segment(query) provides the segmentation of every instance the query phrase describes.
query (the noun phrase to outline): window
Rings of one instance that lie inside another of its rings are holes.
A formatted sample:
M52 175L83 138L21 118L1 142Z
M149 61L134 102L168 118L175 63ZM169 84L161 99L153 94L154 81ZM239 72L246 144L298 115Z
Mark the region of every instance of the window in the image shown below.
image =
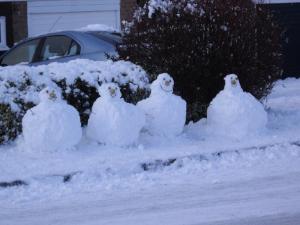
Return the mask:
M8 48L6 44L6 21L5 17L0 17L0 51L7 50Z
M34 58L35 53L40 41L40 39L35 39L22 44L13 49L5 56L4 57L1 63L3 65L9 65L22 64L20 63L26 64L32 62Z
M53 36L51 37L47 37L44 43L44 45L41 54L41 60L49 60L58 58L62 57L71 56L79 54L79 50L80 48L78 44L70 38L65 36Z

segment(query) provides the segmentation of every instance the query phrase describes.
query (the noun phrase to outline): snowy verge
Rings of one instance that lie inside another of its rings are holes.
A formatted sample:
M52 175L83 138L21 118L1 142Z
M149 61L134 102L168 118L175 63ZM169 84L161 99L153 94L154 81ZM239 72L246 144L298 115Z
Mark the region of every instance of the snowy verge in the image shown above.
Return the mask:
M0 181L7 182L13 182L22 179L30 185L13 188L0 189L0 200L9 204L36 200L58 199L67 195L90 192L95 192L101 196L121 191L130 192L155 187L161 187L172 184L183 184L187 178L204 187L206 183L224 182L247 179L254 177L273 176L279 174L288 174L300 170L299 144L300 122L300 116L297 110L291 110L291 105L287 104L290 95L300 99L300 79L292 81L289 85L289 80L282 81L286 86L283 91L279 92L282 87L281 83L275 85L274 90L277 94L271 94L268 99L268 130L263 135L251 137L237 141L211 136L202 136L196 126L186 126L185 131L181 136L172 139L143 135L135 147L127 148L121 148L89 142L85 137L76 148L66 151L62 151L55 153L33 153L25 152L21 144L14 143L10 145L0 147ZM272 107L270 103L278 98L279 111ZM65 178L68 182L64 183Z
M8 188L0 189L0 200L8 204L32 201L46 201L50 199L58 199L79 193L90 192L97 192L101 195L111 194L118 191L132 192L176 183L181 184L186 180L197 178L199 184L203 185L208 184L246 180L279 174L291 173L299 171L300 151L299 143L286 143L263 147L210 154L201 154L179 158L167 165L159 165L158 160L155 167L150 167L145 171L143 164L139 163L142 157L130 158L124 162L124 154L120 157L114 156L114 160L94 158L95 159L81 157L81 166L74 160L79 158L78 152L75 156L69 158L55 159L65 163L64 167L52 169L53 173L47 174L42 174L42 170L46 169L40 168L40 174L37 173L33 176L28 175L24 176L24 180L9 180L6 184L17 182L21 185L14 188ZM54 167L58 162L46 160L46 167L50 166ZM71 164L75 164L80 170L71 170ZM37 169L37 165L31 165L31 167Z
M270 144L266 145L261 145L237 149L232 148L215 150L213 153L196 153L188 155L169 158L155 159L149 159L141 157L138 157L126 163L122 164L115 162L110 165L103 166L96 172L111 175L113 171L122 171L124 177L146 172L158 172L164 170L169 170L180 169L187 166L191 163L196 164L199 166L204 166L210 164L221 164L227 161L235 162L238 163L249 162L253 160L259 161L263 161L267 159L272 159L284 157L286 155L290 155L296 157L300 157L300 140L296 141ZM84 174L86 176L90 176L92 167L88 167L81 170L65 171L65 173L57 171L54 169L52 174L50 169L47 174L37 174L31 177L30 176L26 176L21 179L17 179L13 181L0 181L0 187L10 187L30 184L30 182L37 180L42 181L50 177L56 178L64 183L69 182L76 176ZM288 149L284 152L282 152L283 149ZM99 161L95 160L94 163Z

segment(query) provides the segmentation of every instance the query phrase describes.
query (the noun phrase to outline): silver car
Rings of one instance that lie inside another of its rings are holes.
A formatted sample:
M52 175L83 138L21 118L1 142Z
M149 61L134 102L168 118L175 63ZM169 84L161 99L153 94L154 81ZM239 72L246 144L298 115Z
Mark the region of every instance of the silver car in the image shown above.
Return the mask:
M113 56L117 55L116 49L117 45L121 43L121 34L101 31L62 31L64 32L59 32L47 34L32 38L27 39L19 43L1 56L0 61L0 66L7 66L20 64L35 65L48 64L52 62L66 62L77 58L96 60L107 60L108 55Z

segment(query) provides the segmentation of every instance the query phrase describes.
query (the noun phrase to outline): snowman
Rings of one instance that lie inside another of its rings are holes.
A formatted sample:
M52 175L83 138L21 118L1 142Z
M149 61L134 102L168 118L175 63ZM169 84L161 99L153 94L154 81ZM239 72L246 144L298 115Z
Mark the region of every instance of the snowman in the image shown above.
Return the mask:
M87 132L87 136L91 139L100 143L105 144L119 146L128 146L132 145L136 143L139 136L141 130L145 123L145 116L142 111L135 106L131 104L125 102L121 97L121 93L119 88L117 84L113 83L105 83L107 84L102 84L98 91L99 91L100 96L95 102L92 108L92 112L88 121Z
M150 97L141 101L136 105L140 108L145 112L146 116L146 124L145 128L150 134L159 136L172 137L179 135L183 130L185 124L186 116L186 102L180 97L173 94L173 90L174 82L173 78L167 73L164 73L159 75L155 81L151 85L151 92Z
M38 105L27 111L22 121L23 133L25 144L29 149L36 151L55 151L74 147L81 140L82 132L79 114L75 108L67 104L61 97L61 93L55 88L47 87L41 91L39 95L40 99L40 103Z
M249 93L243 91L240 85L237 75L233 74L225 76L225 88L214 98L209 107L207 113L207 127L209 131L215 134L239 139L247 136L251 136L259 133L265 130L267 122L267 114L262 104L254 97Z

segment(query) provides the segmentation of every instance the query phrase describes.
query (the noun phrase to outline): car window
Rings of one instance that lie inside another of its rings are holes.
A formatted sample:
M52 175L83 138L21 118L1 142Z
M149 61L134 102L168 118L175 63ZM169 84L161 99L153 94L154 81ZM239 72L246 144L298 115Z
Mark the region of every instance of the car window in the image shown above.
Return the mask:
M41 60L49 60L67 56L77 55L79 52L79 45L74 41L70 38L65 36L52 36L46 38L41 54Z
M93 31L91 32L86 32L89 34L101 40L103 40L112 44L115 46L119 44L121 44L122 40L122 38L120 34L116 33L112 33L102 32Z
M22 44L21 44L13 49L6 55L3 58L1 62L2 65L9 65L22 64L26 64L32 62L34 58L34 55L39 44L40 40L41 39L35 39Z
M68 55L70 56L79 54L80 48L78 44L74 41L71 43L71 46L69 50L69 54Z

